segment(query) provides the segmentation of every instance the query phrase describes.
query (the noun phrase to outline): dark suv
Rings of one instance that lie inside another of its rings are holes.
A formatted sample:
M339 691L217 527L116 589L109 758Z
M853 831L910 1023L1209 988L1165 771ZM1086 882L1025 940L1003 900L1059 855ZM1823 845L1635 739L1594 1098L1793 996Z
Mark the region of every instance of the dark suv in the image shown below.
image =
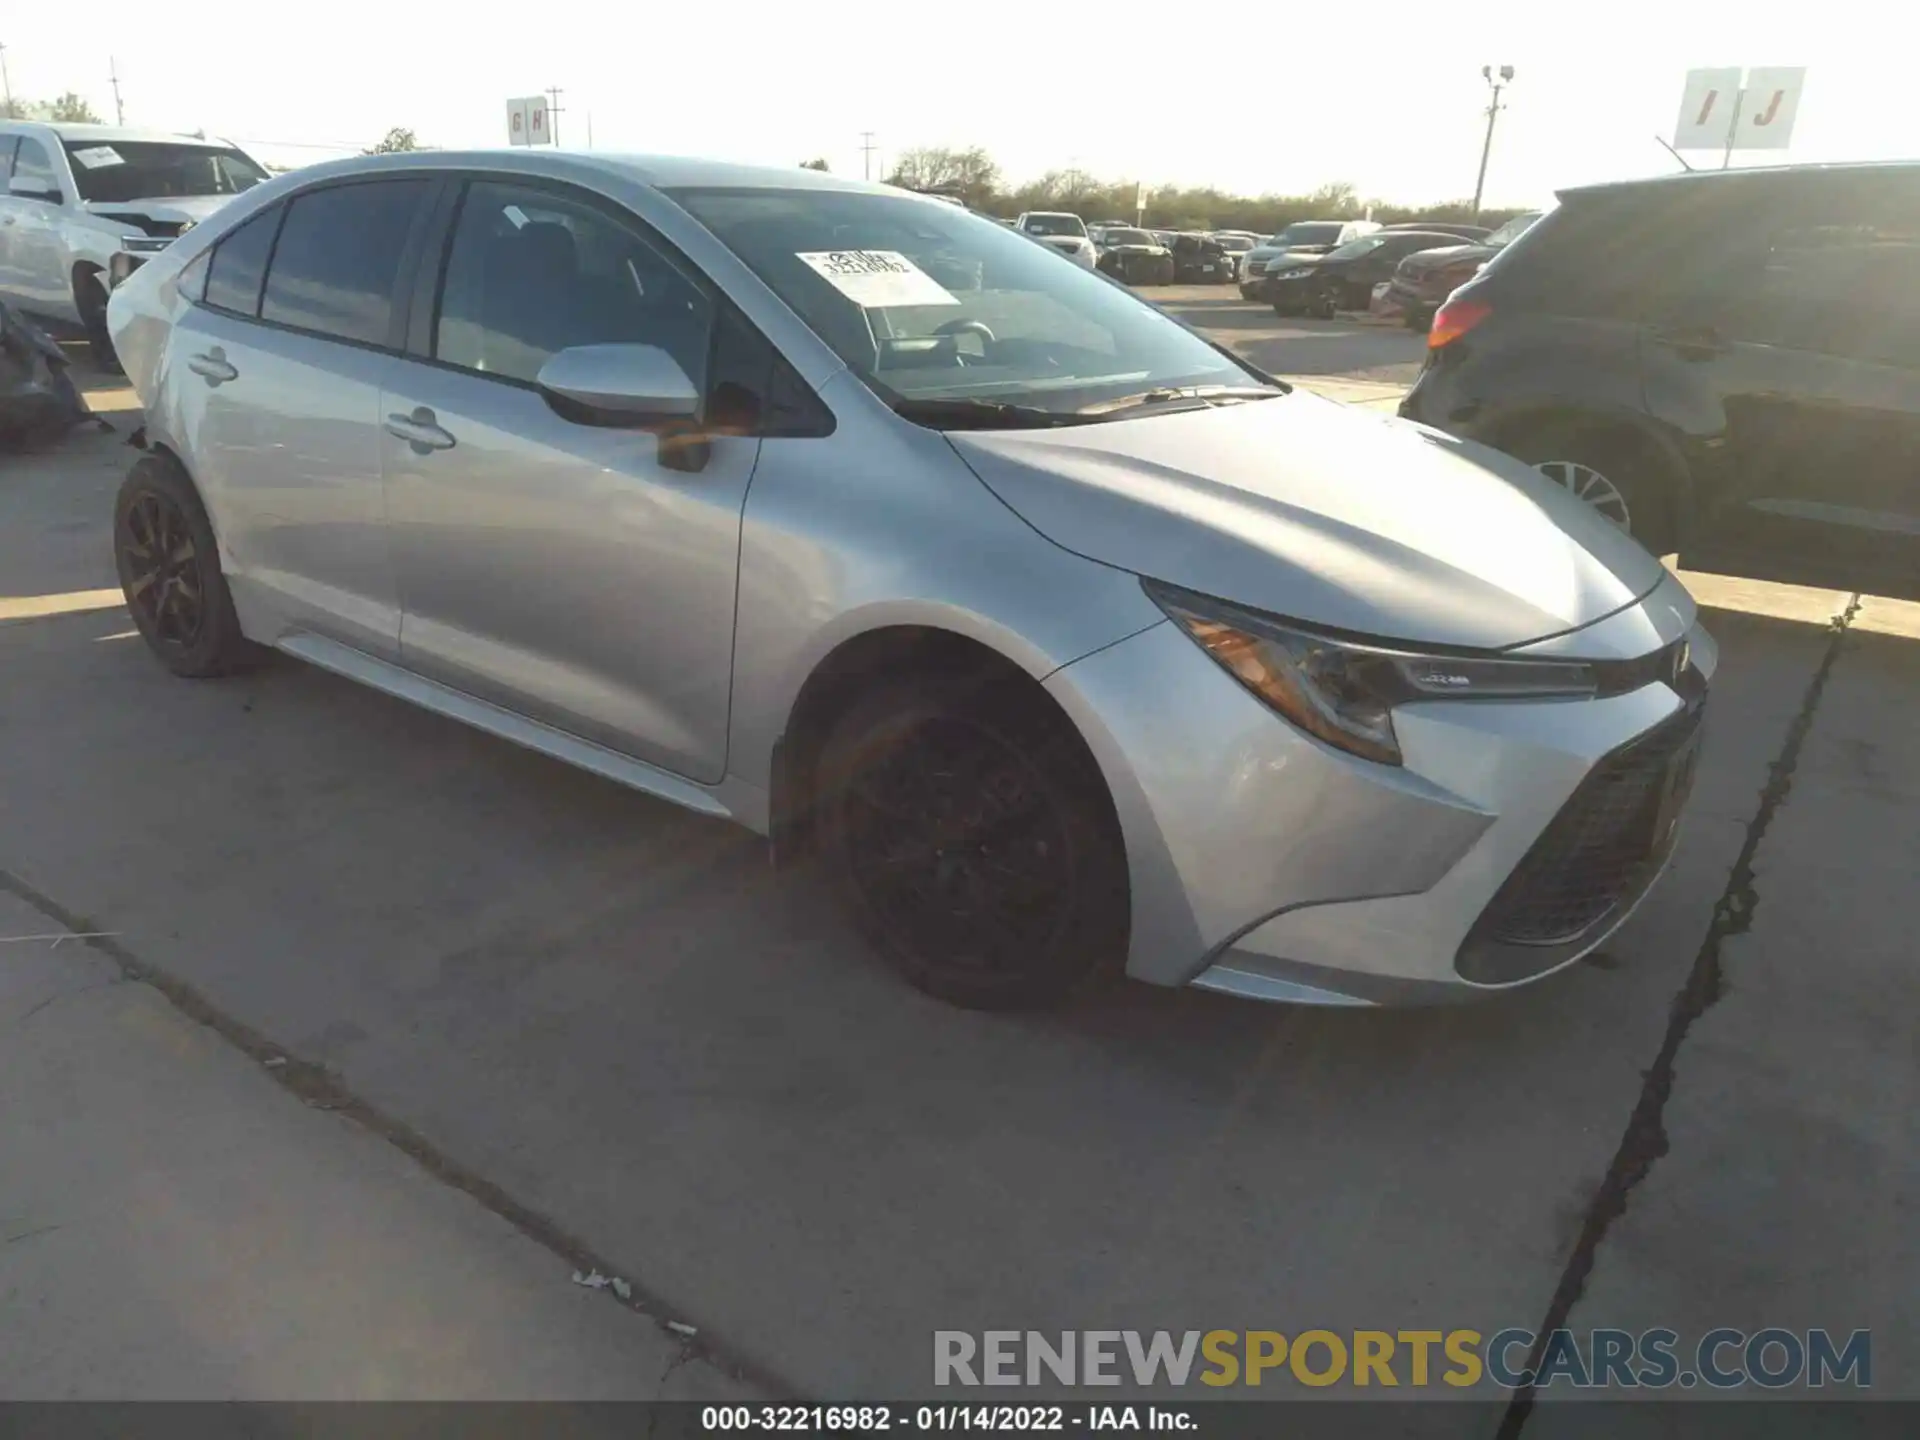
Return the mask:
M1721 171L1578 189L1450 298L1434 318L1424 370L1400 408L1403 416L1512 453L1590 500L1660 555L1677 550L1689 567L1837 588L1920 596L1920 163Z

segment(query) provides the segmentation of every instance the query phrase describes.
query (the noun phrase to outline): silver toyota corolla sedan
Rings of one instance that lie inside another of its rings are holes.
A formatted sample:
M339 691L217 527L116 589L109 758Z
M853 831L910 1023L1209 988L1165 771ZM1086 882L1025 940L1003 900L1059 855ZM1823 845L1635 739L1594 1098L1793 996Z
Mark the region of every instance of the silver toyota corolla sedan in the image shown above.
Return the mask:
M269 647L773 840L776 857L812 854L881 951L917 986L970 1006L1043 1004L1110 973L1273 1000L1366 1004L1486 993L1538 979L1593 949L1631 913L1667 861L1689 786L1715 650L1678 581L1624 533L1525 466L1419 426L1330 403L1275 381L1107 281L981 216L897 190L800 170L524 151L393 155L314 166L251 189L135 273L110 302L112 337L146 409L145 445L116 503L118 570L140 632L175 674L221 675Z

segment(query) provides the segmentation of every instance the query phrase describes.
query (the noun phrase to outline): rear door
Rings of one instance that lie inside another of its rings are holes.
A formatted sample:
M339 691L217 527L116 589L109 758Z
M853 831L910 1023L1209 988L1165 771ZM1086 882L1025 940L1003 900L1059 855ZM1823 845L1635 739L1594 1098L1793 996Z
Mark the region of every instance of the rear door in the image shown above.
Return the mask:
M724 771L740 529L747 488L761 447L758 436L721 423L714 407L731 312L703 277L632 213L575 187L501 177L470 182L443 246L436 249L439 302L417 320L409 356L388 375L380 410L392 431L380 440L405 611L401 654L409 669L537 720L700 781L717 781ZM697 387L708 387L709 458L697 472L662 464L660 438L644 430L600 427L559 415L534 383L542 364L562 348L601 343L649 343L669 352Z
M1721 411L1722 436L1696 471L1699 545L1689 547L1689 558L1773 579L1910 593L1920 586L1920 171L1806 174L1758 193L1721 244L1695 292L1649 327L1649 395L1663 392L1657 377L1690 370L1709 383Z
M399 606L387 536L380 465L380 393L405 332L398 287L438 180L409 176L329 184L302 192L239 226L211 252L203 293L178 321L169 347L192 472L209 500L244 619L262 641L307 631L387 659L398 654Z

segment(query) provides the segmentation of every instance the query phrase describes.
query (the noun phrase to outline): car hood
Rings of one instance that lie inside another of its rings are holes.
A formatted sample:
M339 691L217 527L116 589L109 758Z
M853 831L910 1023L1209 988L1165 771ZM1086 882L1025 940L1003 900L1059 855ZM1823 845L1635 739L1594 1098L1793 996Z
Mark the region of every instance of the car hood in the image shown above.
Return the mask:
M1262 246L1245 253L1245 259L1258 259L1270 262L1277 262L1281 260L1316 259L1325 255L1331 247L1323 246L1295 247L1280 248Z
M200 223L237 197L230 195L211 196L138 198L125 201L103 201L85 202L83 208L92 214L106 216L135 213L159 221L174 223Z
M953 447L993 493L1042 534L1068 550L1137 574L1320 627L1395 640L1494 650L1523 645L1590 624L1648 594L1666 573L1658 560L1583 502L1500 453L1390 416L1344 407L1297 390L1279 398L1065 429L949 433Z

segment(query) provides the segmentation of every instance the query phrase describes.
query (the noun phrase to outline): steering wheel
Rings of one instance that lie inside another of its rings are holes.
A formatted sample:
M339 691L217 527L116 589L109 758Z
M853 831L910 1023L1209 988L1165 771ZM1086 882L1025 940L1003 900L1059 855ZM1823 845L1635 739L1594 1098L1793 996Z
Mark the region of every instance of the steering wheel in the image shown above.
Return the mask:
M955 338L963 334L976 334L986 343L993 343L996 338L992 330L982 321L970 318L960 318L941 324L932 333L940 337Z

